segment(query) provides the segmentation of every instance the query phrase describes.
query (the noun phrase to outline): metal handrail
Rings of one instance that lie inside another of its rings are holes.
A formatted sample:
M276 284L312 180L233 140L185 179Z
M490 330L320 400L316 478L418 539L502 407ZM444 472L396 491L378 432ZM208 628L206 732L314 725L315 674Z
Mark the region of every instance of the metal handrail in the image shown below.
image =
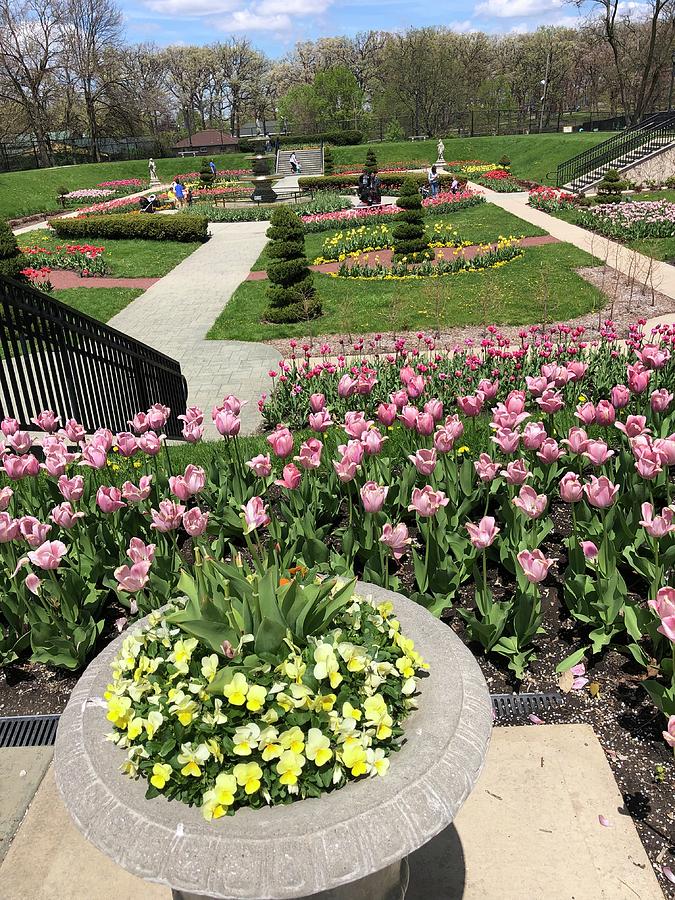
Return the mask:
M612 162L619 164L622 157L639 148L645 148L648 152L660 146L661 139L666 136L675 138L675 112L656 124L649 120L580 153L558 166L556 176L556 182L559 187L577 180L592 171Z
M0 276L0 417L16 418L24 429L33 429L31 421L42 409L53 409L63 422L74 417L90 432L103 425L117 431L126 430L133 415L158 402L170 408L171 414L164 431L171 438L182 438L180 415L186 411L187 385L179 363L162 353L118 331L27 285Z

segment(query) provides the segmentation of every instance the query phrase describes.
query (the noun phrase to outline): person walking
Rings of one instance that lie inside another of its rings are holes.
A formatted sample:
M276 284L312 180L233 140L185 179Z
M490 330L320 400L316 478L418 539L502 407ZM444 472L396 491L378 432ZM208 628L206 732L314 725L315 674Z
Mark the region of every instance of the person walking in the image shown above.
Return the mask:
M432 165L428 174L428 180L430 189L430 193L432 198L436 197L439 193L440 177L437 171L436 165Z
M371 175L370 180L370 200L372 205L380 205L382 201L381 190L381 179L376 168Z
M459 183L455 175L453 178L451 185L451 190L452 194L457 194L459 190Z
M176 179L174 190L175 195L177 203L177 208L183 208L185 201L185 190L180 180Z
M295 151L292 151L291 155L289 159L289 162L291 169L293 175L297 175L299 170L299 166Z
M214 161L212 160L211 160L208 165L212 175L215 177L217 173L217 169Z

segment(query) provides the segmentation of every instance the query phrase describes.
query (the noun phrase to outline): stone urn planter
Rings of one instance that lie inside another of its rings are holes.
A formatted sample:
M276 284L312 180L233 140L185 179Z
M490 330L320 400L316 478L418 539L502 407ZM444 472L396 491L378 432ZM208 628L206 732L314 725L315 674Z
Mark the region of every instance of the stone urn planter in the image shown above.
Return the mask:
M400 595L359 582L356 593L392 600L403 630L429 665L429 676L420 682L419 706L404 722L405 743L392 757L387 776L352 782L325 796L259 810L245 808L214 822L205 821L200 810L165 798L145 799L146 782L126 777L118 770L126 754L103 737L112 729L105 715L103 695L111 676L110 664L123 639L116 639L91 663L75 688L60 721L54 758L56 779L66 807L83 835L122 867L142 878L172 887L175 900L195 900L206 897L251 900L313 897L317 900L397 900L404 896L408 880L406 857L449 825L473 788L484 763L492 725L491 702L479 665L453 631L417 604Z

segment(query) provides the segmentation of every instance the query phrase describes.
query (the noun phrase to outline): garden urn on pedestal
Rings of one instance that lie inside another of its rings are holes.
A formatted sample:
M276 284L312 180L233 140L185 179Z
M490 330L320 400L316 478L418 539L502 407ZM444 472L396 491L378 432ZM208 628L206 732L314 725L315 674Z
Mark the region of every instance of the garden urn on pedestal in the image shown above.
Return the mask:
M353 781L320 797L260 809L243 808L216 821L205 821L199 809L160 797L145 799L145 784L119 772L125 753L104 737L110 730L103 697L111 677L111 661L119 651L123 635L111 644L92 662L75 688L60 723L55 752L55 776L67 809L84 836L122 867L142 878L172 887L175 900L218 898L253 900L312 897L318 900L391 900L404 897L408 876L406 857L449 825L473 788L485 761L492 723L490 696L478 664L453 631L423 608L403 596L360 582L356 591L363 596L372 595L378 603L391 600L402 630L428 665L428 676L420 681L418 706L404 722L404 739L400 750L392 754L386 776Z

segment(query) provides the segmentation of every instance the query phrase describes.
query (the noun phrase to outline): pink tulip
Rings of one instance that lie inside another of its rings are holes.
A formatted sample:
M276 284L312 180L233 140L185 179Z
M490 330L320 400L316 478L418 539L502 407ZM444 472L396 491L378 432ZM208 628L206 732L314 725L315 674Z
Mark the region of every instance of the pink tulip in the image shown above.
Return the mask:
M58 568L63 557L67 554L68 549L62 542L58 541L46 541L39 546L36 550L29 551L27 555L30 562L40 568L47 570L54 570Z
M412 540L409 536L407 527L404 523L400 523L393 527L390 523L384 523L381 536L379 540L390 548L394 559L398 561L405 555Z
M202 425L204 421L204 411L199 407L195 406L187 407L185 414L181 414L177 418L187 424L191 424Z
M19 430L20 426L19 422L15 419L7 417L5 417L0 424L0 429L5 436L7 437L15 433Z
M658 413L662 413L667 411L673 399L674 395L663 387L662 389L653 391L650 398L650 404L653 412Z
M625 424L619 421L615 421L615 427L622 432L629 438L635 438L650 431L646 426L646 417L641 415L629 415L626 420Z
M129 432L120 432L115 439L115 443L122 457L129 458L137 452L138 448L138 443L136 437Z
M660 454L650 447L646 447L639 449L635 448L634 452L636 456L635 468L639 475L647 480L652 480L662 471L661 458Z
M493 461L487 453L481 453L478 459L474 463L474 467L480 480L484 482L492 481L497 475L501 467L499 463Z
M168 415L163 408L159 408L153 407L147 411L147 422L149 429L158 432L162 431L165 426L168 419Z
M241 427L241 422L240 418L227 408L221 407L222 408L215 407L213 411L212 416L216 428L221 435L228 438L238 435Z
M589 440L587 433L582 427L574 426L569 430L567 439L565 439L560 443L567 445L570 452L574 454L582 454L586 449Z
M351 440L345 445L338 445L338 452L342 454L343 458L358 465L361 463L365 452L363 445L360 441Z
M59 434L45 434L41 443L43 450L46 454L53 453L67 453L67 448L63 436Z
M414 511L419 515L423 517L431 517L435 515L440 508L448 505L449 501L443 491L435 491L430 485L426 485L423 489L415 488L412 490L411 503L408 508L409 511Z
M557 461L563 454L563 452L559 447L557 442L552 438L547 438L543 443L536 455L545 465L550 465Z
M122 499L121 491L115 487L102 486L98 488L96 495L96 502L100 509L105 513L112 513L125 507L125 503Z
M563 396L558 391L546 389L540 397L536 398L536 402L545 414L554 414L565 406Z
M505 428L499 428L496 433L491 439L499 447L501 451L507 455L515 453L518 448L520 437L520 432Z
M98 428L93 434L91 438L91 443L103 449L108 453L111 449L115 440L112 433L108 428Z
M18 521L19 532L26 542L33 548L39 547L46 539L51 530L51 526L47 524L41 523L34 516L23 516Z
M644 502L641 507L642 515L642 519L640 523L648 534L655 539L659 539L670 533L675 532L675 525L673 521L675 514L672 508L668 507L663 508L660 516L654 516L654 509L652 504L648 502Z
M540 422L530 422L524 427L522 435L523 443L524 448L528 450L538 450L547 438L547 433L544 425Z
M385 403L380 403L377 408L376 415L379 422L385 427L390 427L396 419L397 411L396 403L383 404Z
M338 477L341 483L348 483L354 479L359 469L358 465L345 457L338 461L333 461L333 466Z
M159 503L159 510L151 509L151 515L152 521L150 527L162 533L167 533L177 529L181 524L182 516L185 511L185 507L166 498Z
M408 402L408 396L407 391L402 389L391 394L390 396L390 400L400 411Z
M359 411L350 411L345 414L345 418L344 429L348 436L353 439L360 440L365 432L373 425L372 421L366 419L364 413Z
M498 428L505 428L514 429L529 417L529 413L523 412L518 413L509 411L505 404L499 403L493 410L492 423L491 427Z
M646 390L649 384L651 376L651 371L645 368L639 361L637 364L627 366L628 386L631 392L635 394L641 394Z
M505 477L508 484L513 485L523 485L527 479L532 477L532 473L528 471L527 465L524 460L518 459L507 464L505 472Z
M138 487L128 480L124 482L122 488L122 497L130 503L137 503L145 501L149 497L151 490L152 475L143 475L139 480Z
M35 595L39 595L39 591L42 581L35 573L30 573L25 577L24 583L29 591Z
M277 425L276 430L266 438L271 447L276 457L283 459L287 457L293 452L293 437L288 428L282 425Z
M184 475L180 476L171 476L169 479L170 490L179 500L186 501L192 496L197 494L204 488L206 480L204 469L191 464L186 467Z
M406 386L409 382L415 375L414 369L409 366L405 366L400 369L399 376L402 383Z
M7 543L16 539L19 535L19 521L12 518L12 517L8 512L0 512L0 544Z
M50 453L45 455L45 461L41 466L53 477L59 477L64 475L68 464L77 458L77 454L66 453L65 451L60 453Z
M437 455L435 449L426 449L422 448L417 450L414 455L409 455L408 458L420 474L427 476L433 473L437 463Z
M399 417L403 423L404 427L412 430L416 428L417 421L419 414L418 410L414 407L406 404L402 409Z
M258 454L250 460L246 462L246 466L250 468L258 478L266 478L270 476L272 472L272 466L271 459L269 454Z
M588 364L578 361L572 361L567 363L566 369L571 376L569 380L572 382L578 382L583 379L588 368Z
M671 466L675 465L675 435L671 435L670 437L655 440L653 444L653 448L659 455L662 465Z
M541 396L545 390L550 389L553 383L547 378L543 376L534 377L526 376L525 380L528 390L534 398Z
M76 502L82 498L84 491L84 481L83 477L78 475L71 478L64 475L58 478L58 488L64 499Z
M411 399L416 399L423 394L425 387L425 381L422 375L414 375L408 382L406 386L408 394Z
M379 485L373 481L368 481L361 487L360 494L364 509L368 513L377 513L382 509L389 489L388 487Z
M139 448L145 453L150 456L156 456L160 452L162 445L162 439L163 435L159 436L153 431L149 431L139 437L138 442Z
M99 470L105 467L107 462L107 452L105 448L93 443L83 445L80 465L84 466L88 466L94 469Z
M481 392L477 392L475 395L461 396L457 396L457 405L465 416L473 417L479 415L484 405L485 400L484 396Z
M343 399L346 399L352 396L355 392L358 384L357 380L346 374L340 378L338 385L338 396Z
M119 567L114 570L114 577L118 581L120 590L131 593L135 593L145 588L149 580L148 575L151 565L149 561L134 562L131 566L124 565Z
M626 407L630 401L630 393L628 389L625 385L617 385L611 389L611 401L616 410Z
M661 369L670 358L671 354L667 349L653 344L647 344L643 346L642 351L636 351L636 354L643 365L649 369Z
M318 433L322 433L328 430L333 423L333 421L329 413L325 408L316 413L310 413L308 417L308 422L311 429Z
M497 394L499 387L499 381L492 382L486 379L482 379L478 384L477 391L483 394L486 402L493 400Z
M365 434L362 438L362 445L367 455L372 456L377 455L383 450L384 442L388 439L381 434L377 428L373 427L365 433Z
M422 412L417 415L416 427L417 433L421 436L429 436L434 433L435 423L432 415L426 412Z
M549 568L553 565L554 560L548 560L538 548L532 551L524 550L517 554L517 559L528 581L532 583L541 583L547 576Z
M424 412L432 416L435 423L438 423L443 417L443 403L439 399L433 398L424 403Z
M315 393L310 396L309 400L311 409L313 413L317 413L322 411L326 406L326 399L324 394L320 393Z
M148 431L150 427L148 420L147 414L143 412L140 412L134 415L133 419L129 421L129 424L138 436Z
M466 525L470 540L474 547L480 550L484 550L488 547L491 546L500 530L496 525L494 517L489 516L484 516L478 524L467 522Z
M188 443L197 443L202 439L204 432L204 428L203 424L193 421L187 421L182 430L182 435Z
M613 450L610 450L605 442L601 440L587 440L586 448L582 455L589 460L593 466L599 467L605 464L611 457L615 455Z
M312 438L302 444L298 455L293 458L304 470L314 470L320 467L323 445L321 441L315 438Z
M594 542L587 540L583 540L579 542L585 558L590 561L594 561L598 557L599 553L598 548Z
M9 454L4 457L2 469L11 480L18 481L29 475L31 471L36 467L39 472L39 464L36 458L32 454L28 454L24 456L14 456Z
M59 421L59 416L58 418L52 410L44 410L37 417L31 420L34 423L41 429L50 433L54 431Z
M521 390L511 390L507 397L504 405L509 413L517 415L521 414L525 411L526 401L526 394Z
M596 419L596 410L594 404L590 402L577 405L575 416L577 418L583 423L581 424L588 426L594 423Z
M657 598L648 600L648 604L660 619L661 623L658 628L657 631L665 636L670 641L675 642L675 589L671 587L662 587L657 593Z
M223 398L222 408L226 409L233 413L234 415L239 416L242 408L246 405L248 401L242 401L234 395L229 395Z
M11 487L6 486L1 488L0 489L0 512L4 512L8 507L14 493Z
M567 472L560 481L559 485L559 489L561 500L567 503L574 503L580 501L583 495L583 487L577 474L571 472Z
M454 437L450 429L447 426L443 425L436 429L433 440L435 449L440 453L447 453L452 451L455 441Z
M183 526L185 530L190 536L195 537L202 535L207 528L209 516L208 512L202 512L198 507L194 507L183 513Z
M606 427L611 425L615 422L616 412L614 405L607 400L600 400L596 406L596 423L601 426Z
M605 475L598 477L594 476L590 476L590 481L582 487L589 503L594 507L600 509L608 508L613 505L620 489L610 481Z
M270 518L267 512L267 508L262 499L256 496L249 500L246 504L241 507L242 511L241 515L244 520L245 526L244 534L247 534L254 530L267 526L270 522Z
M668 724L666 730L662 732L663 737L666 742L670 747L675 749L675 715L671 715L668 720ZM672 881L672 877L670 880Z
M541 374L550 381L552 381L557 388L563 387L570 379L571 374L566 367L553 364L546 364L541 366Z
M538 495L534 489L527 485L523 485L520 490L518 496L513 499L513 504L517 507L530 519L535 519L540 517L546 509L548 499L545 494Z
M32 439L29 433L24 431L18 431L7 437L7 445L16 453L21 455L29 451L32 445Z
M459 440L464 435L464 425L457 414L455 414L446 417L445 424L445 429L455 442Z
M137 537L132 537L127 552L128 557L132 560L133 563L150 562L154 560L156 548L156 544L151 544L145 545L143 541Z
M68 529L72 528L78 520L84 517L84 512L75 512L69 501L64 501L52 509L50 516L51 521L61 527Z

